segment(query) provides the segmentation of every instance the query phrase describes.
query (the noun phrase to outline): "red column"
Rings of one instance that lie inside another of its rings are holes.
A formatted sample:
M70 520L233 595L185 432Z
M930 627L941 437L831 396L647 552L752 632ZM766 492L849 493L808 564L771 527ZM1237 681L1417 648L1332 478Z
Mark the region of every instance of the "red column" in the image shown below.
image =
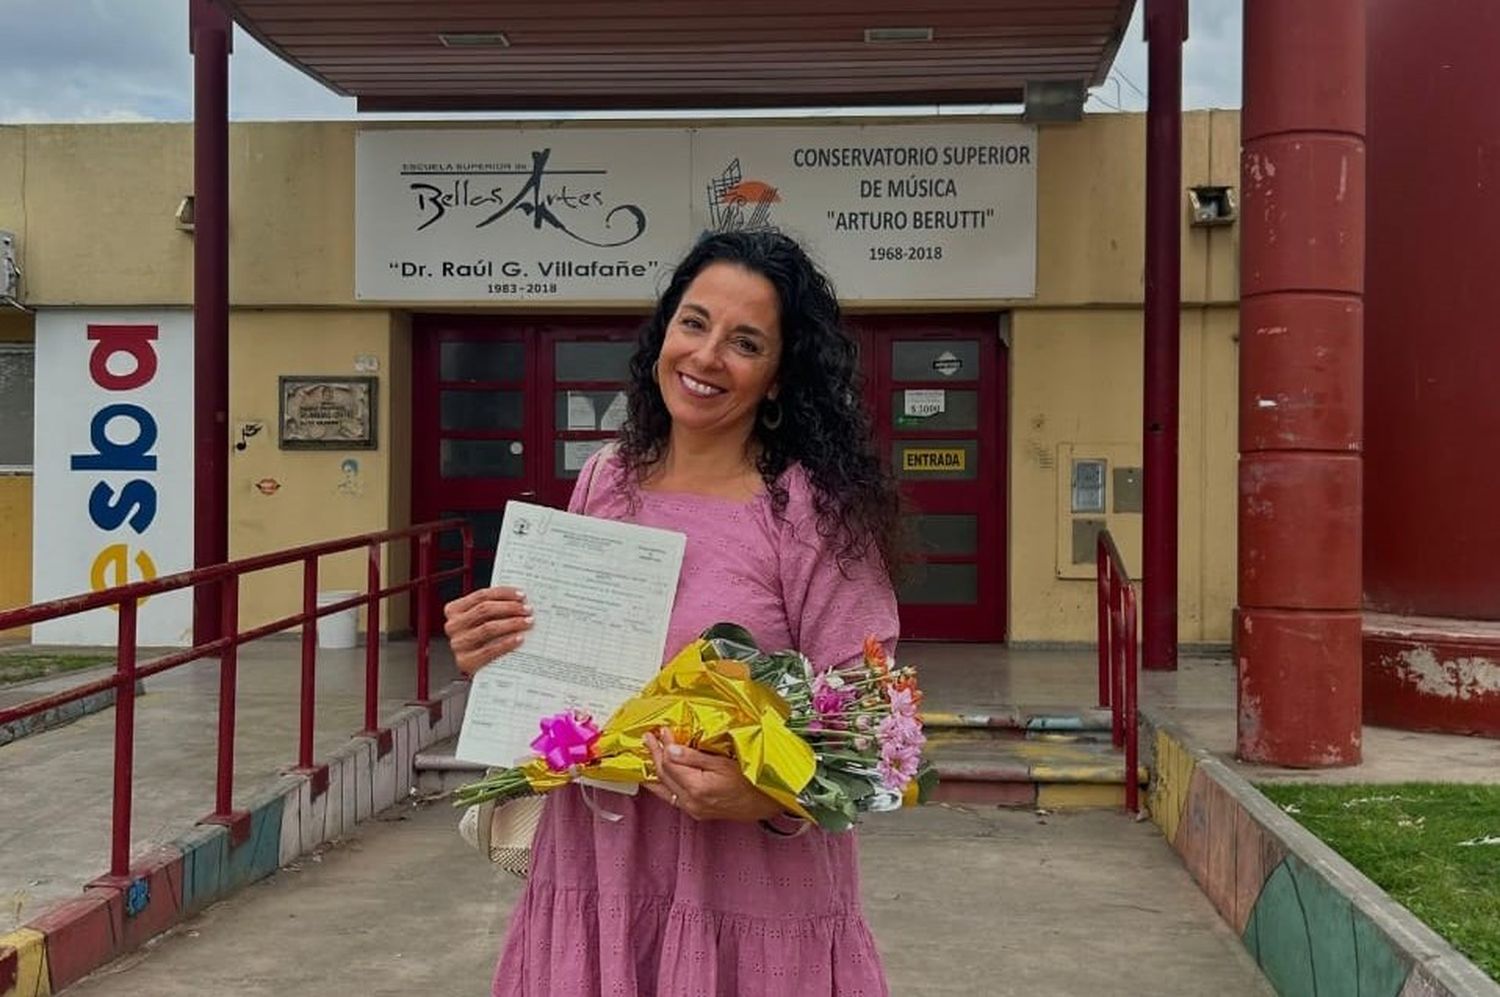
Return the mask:
M1183 192L1181 182L1181 86L1182 44L1187 35L1187 0L1145 0L1145 23L1149 49L1148 83L1144 332L1144 415L1143 436L1144 494L1142 582L1144 598L1144 666L1149 669L1175 670L1177 662L1179 398L1180 347L1180 269Z
M1245 4L1240 336L1239 607L1236 641L1239 668L1238 753L1246 760L1298 767L1358 764L1361 753L1361 577L1362 315L1365 190L1365 0L1258 0Z
M190 49L194 58L194 565L199 568L227 561L228 353L228 64L231 24L224 10L212 0L190 0ZM202 643L219 637L220 608L215 585L194 589L194 642Z

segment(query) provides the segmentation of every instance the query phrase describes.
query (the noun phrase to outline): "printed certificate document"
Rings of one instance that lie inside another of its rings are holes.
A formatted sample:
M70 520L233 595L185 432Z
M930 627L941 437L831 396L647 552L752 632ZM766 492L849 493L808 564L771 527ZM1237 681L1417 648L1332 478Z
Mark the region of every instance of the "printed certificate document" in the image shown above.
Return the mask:
M600 724L660 669L685 546L684 534L578 515L512 500L505 508L492 582L523 589L536 617L521 647L475 673L456 750L457 758L492 766L511 766L529 757L540 719L572 707L590 713Z

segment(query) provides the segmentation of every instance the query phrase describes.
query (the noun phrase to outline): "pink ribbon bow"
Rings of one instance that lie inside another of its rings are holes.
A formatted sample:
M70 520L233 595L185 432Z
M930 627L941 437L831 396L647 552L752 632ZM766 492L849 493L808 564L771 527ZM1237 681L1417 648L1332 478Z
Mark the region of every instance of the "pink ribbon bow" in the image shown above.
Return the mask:
M574 766L584 764L594 759L594 747L600 736L599 730L588 714L565 711L556 715L543 718L540 722L541 734L531 742L531 747L543 757L549 769L554 772L565 772Z

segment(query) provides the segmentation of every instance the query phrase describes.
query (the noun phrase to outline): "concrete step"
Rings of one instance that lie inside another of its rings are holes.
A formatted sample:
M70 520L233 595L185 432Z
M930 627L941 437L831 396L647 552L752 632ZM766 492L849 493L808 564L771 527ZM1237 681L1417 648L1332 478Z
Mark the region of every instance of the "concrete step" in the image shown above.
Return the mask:
M1125 800L1125 776L1123 754L1105 742L1078 741L998 740L987 742L970 739L962 733L929 728L927 755L940 773L936 801L1044 809L1105 808L1123 807ZM1141 766L1136 774L1140 784L1145 785L1150 774Z
M485 773L486 765L460 760L453 756L457 738L451 738L435 744L415 756L413 763L417 790L421 793L436 793L449 792L475 781Z
M1111 715L1109 710L1093 708L1078 710L1046 708L1008 707L993 711L927 711L923 713L924 726L930 731L943 731L953 735L979 740L1027 740L1061 742L1109 742L1111 735Z

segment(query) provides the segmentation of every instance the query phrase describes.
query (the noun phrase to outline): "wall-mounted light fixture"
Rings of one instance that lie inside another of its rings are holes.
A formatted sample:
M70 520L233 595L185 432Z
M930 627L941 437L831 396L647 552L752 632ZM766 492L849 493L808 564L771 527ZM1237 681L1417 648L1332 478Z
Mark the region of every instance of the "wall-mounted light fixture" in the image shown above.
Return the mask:
M1191 224L1196 227L1209 227L1229 225L1237 219L1237 207L1234 188L1230 186L1206 185L1188 187L1188 192L1191 211Z
M195 229L195 197L191 193L182 197L174 215L177 228L182 231L192 233Z
M1082 120L1084 104L1088 95L1086 86L1082 80L1044 80L1026 82L1024 92L1024 108L1022 118L1026 123L1070 123Z

